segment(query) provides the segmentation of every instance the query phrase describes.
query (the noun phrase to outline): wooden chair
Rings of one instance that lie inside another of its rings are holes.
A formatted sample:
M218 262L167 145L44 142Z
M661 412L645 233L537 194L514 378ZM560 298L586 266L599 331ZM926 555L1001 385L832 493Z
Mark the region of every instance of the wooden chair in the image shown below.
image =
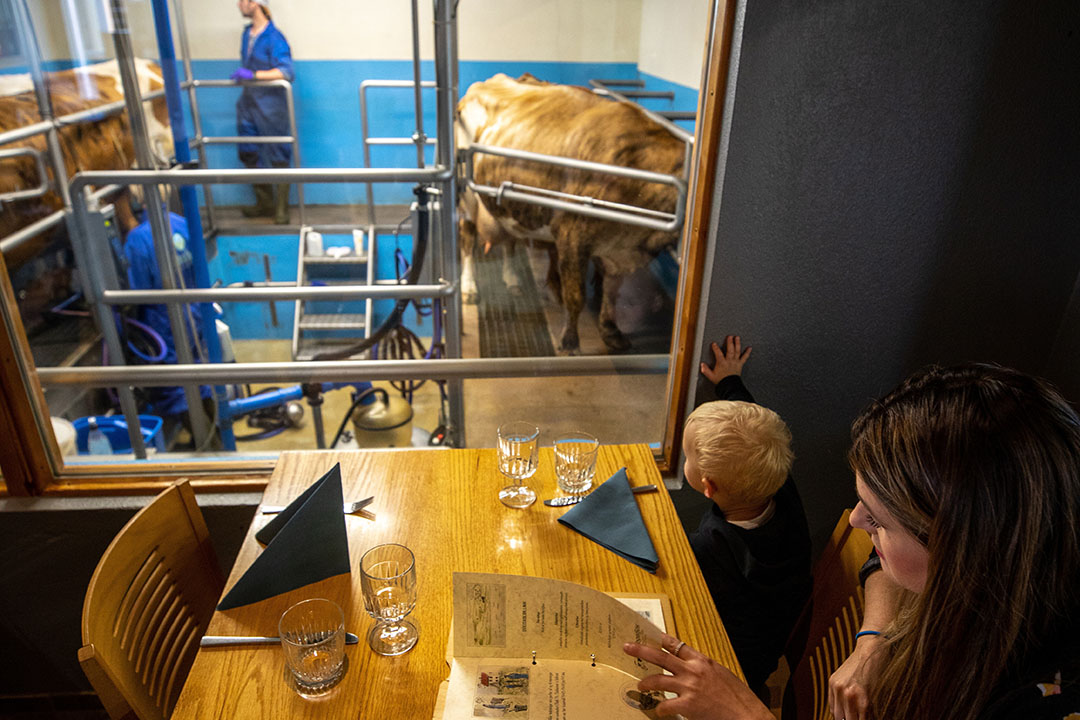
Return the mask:
M859 570L868 557L873 545L868 533L851 527L849 523L850 510L844 510L814 571L814 585L811 597L793 633L786 653L793 670L785 694L782 713L783 720L833 720L828 701L828 681L830 676L852 652L856 633L861 625L864 604L863 591L858 578Z
M82 646L78 653L79 662L111 718L165 719L170 715L225 583L204 520L188 481L179 481L156 497L121 529L100 559L85 596L82 618Z

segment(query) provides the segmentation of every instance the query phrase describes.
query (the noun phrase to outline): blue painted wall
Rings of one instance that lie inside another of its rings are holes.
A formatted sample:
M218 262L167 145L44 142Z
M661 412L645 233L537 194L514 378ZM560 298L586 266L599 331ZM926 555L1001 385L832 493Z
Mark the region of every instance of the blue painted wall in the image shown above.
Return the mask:
M208 264L211 282L219 280L225 285L243 281L262 282L267 280L296 282L297 276L298 237L293 235L251 236L223 236L217 238L217 254ZM229 325L233 339L291 339L295 305L292 301L274 302L274 314L270 309L271 302L223 303L225 322ZM379 235L376 256L376 276L381 279L398 278L398 269L395 265L395 250L400 249L406 261L412 262L412 235L404 234L396 237L391 233ZM362 301L326 302L307 303L305 311L309 313L363 313ZM430 317L420 317L411 304L404 314L405 326L422 337L429 337L432 331ZM309 270L309 281L347 279L340 272L344 267ZM393 300L379 300L374 305L374 323L376 327L387 317L394 307ZM343 246L352 247L352 237L344 235L324 235L324 247ZM270 277L266 273L266 261L269 261ZM361 276L362 271L357 269L353 277Z
M359 102L359 83L372 79L412 80L412 64L406 61L297 61L294 87L302 164L308 167L364 167ZM584 85L592 78L644 79L648 89L676 91L676 101L646 101L647 108L695 110L698 91L638 72L634 63L479 62L461 61L459 71L461 94L474 82L485 80L500 71L513 76L528 72L546 81ZM368 91L369 135L373 137L409 137L414 130L412 89L372 89ZM198 102L205 136L235 136L235 103L240 90L232 88L200 88ZM362 184L305 185L305 200L312 204L353 204L366 202L366 189ZM415 167L415 151L412 146L371 148L373 167ZM237 65L233 60L194 61L193 72L197 79L226 79ZM376 204L406 204L412 201L410 186L385 184L374 187ZM214 188L215 204L230 205L252 202L251 191L247 186L218 186ZM234 146L212 146L207 150L210 167L226 168L239 167ZM435 137L435 92L427 88L422 92L425 134ZM435 79L432 62L424 62L421 74L423 80ZM427 151L428 163L432 162L432 150Z

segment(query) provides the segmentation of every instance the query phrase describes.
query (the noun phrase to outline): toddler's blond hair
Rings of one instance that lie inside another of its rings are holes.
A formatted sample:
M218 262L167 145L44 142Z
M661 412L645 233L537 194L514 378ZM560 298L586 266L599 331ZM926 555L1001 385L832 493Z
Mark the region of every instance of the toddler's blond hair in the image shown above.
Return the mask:
M750 402L721 400L705 403L695 409L688 418L686 430L697 453L697 463L702 476L707 477L733 497L747 503L757 503L771 498L784 483L790 472L794 456L791 447L791 432L778 414L764 407Z

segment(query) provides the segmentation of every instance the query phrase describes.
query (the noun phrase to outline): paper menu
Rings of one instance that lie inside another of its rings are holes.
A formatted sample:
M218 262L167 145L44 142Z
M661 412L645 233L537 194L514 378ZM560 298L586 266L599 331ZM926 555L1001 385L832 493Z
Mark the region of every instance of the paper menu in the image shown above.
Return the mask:
M654 717L652 710L660 698L641 695L636 688L638 679L662 670L622 652L623 643L633 640L659 648L661 630L618 599L574 583L539 578L477 573L454 573L454 613L451 649L451 672L443 716L444 720L493 717L541 720L568 720L581 717L629 718ZM625 602L662 617L664 607L657 596L625 598Z

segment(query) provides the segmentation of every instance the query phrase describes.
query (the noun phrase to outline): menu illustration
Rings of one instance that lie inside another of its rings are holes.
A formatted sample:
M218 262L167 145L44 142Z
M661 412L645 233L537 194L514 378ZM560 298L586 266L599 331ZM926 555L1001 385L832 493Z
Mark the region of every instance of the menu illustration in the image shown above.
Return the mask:
M453 584L454 619L449 661L451 669L443 720L467 720L471 718L515 718L519 720L567 720L584 717L629 718L655 717L654 709L662 697L638 692L636 685L639 678L663 671L658 667L624 654L621 647L628 640L660 648L664 598L660 596L617 599L588 587L568 582L541 578L481 573L455 573Z

